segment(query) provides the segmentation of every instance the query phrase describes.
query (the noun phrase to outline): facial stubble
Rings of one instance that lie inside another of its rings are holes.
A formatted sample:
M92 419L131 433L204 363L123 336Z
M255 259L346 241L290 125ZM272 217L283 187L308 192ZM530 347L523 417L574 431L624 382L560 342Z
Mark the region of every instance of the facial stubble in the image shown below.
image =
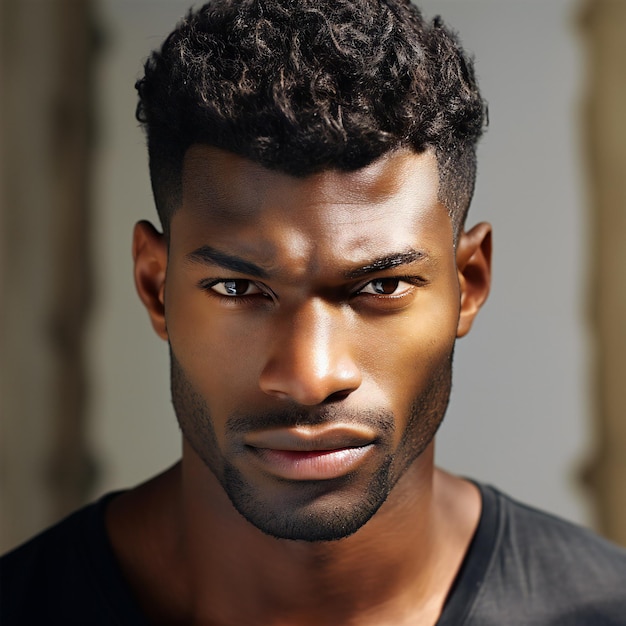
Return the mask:
M289 485L291 497L273 500L260 494L258 489L224 453L219 444L207 402L194 387L170 347L172 401L183 436L214 475L234 507L247 521L266 534L281 539L312 541L326 541L342 539L356 532L371 519L387 499L394 486L432 441L444 416L450 398L453 355L451 351L432 372L428 382L412 402L400 444L394 450L390 443L397 423L393 414L388 410L348 412L337 406L314 412L294 408L273 412L271 416L249 415L250 429L264 426L268 420L274 425L292 426L338 420L369 425L384 434L379 445L383 451L377 467L366 477L350 475L331 480L309 481ZM246 428L246 416L237 413L226 420L235 428Z

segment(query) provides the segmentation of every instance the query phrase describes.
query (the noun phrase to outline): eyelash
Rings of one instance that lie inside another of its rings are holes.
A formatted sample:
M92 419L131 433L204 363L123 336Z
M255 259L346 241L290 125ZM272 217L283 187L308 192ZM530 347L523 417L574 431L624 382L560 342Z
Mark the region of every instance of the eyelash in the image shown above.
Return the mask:
M273 292L263 284L249 279L237 279L239 278L226 279L222 278L218 279L203 279L198 282L198 287L213 297L214 297L230 305L245 305L251 303L259 303L259 298L263 301L270 299L276 302L277 298ZM367 296L381 300L392 300L397 301L411 294L414 291L408 287L403 293L397 294L387 294L361 293L365 288L373 283L383 281L397 281L396 290L400 283L405 283L411 286L416 287L424 286L429 282L419 276L390 276L372 279L362 284L356 289L350 292L350 296ZM235 295L229 296L221 294L214 289L215 285L233 282L245 282L257 287L260 291L260 293L239 296Z
M248 279L225 279L203 279L198 282L198 286L209 295L222 301L229 305L243 305L254 302L258 303L260 297L264 300L269 299L276 300L275 296L271 290L261 283ZM261 293L257 293L246 295L236 296L238 295L227 296L219 293L212 288L216 285L232 282L242 282L244 281L255 286L259 289Z
M366 295L383 299L400 299L408 295L412 292L412 289L406 289L403 293L397 294L393 293L389 294L378 294L362 293L363 289L369 285L377 282L388 281L397 281L396 290L402 282L414 287L424 286L426 282L423 278L415 276L389 276L372 279L360 286L354 293L356 295Z

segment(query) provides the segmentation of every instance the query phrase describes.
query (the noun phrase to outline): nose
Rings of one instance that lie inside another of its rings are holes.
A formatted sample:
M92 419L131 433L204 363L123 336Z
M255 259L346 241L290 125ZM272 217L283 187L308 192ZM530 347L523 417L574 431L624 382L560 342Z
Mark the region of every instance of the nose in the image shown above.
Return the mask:
M259 379L260 388L267 394L275 397L292 400L300 404L311 406L343 398L358 388L361 383L361 372L351 355L349 345L354 343L349 322L340 308L319 300L311 300L293 312L280 315L267 359Z

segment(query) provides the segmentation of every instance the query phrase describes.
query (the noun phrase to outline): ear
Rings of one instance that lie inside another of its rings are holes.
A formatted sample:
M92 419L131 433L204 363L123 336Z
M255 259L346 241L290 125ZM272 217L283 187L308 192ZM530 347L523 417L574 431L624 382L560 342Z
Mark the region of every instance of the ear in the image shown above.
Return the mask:
M139 296L149 314L154 329L161 339L167 340L167 331L165 319L164 302L167 262L167 243L163 234L159 233L152 224L146 221L140 221L134 226L132 253L133 251L135 285Z
M491 274L492 230L490 224L482 222L476 225L470 231L462 233L459 239L456 256L461 302L459 319L457 329L457 337L463 337L469 332L477 312L486 300L490 290Z

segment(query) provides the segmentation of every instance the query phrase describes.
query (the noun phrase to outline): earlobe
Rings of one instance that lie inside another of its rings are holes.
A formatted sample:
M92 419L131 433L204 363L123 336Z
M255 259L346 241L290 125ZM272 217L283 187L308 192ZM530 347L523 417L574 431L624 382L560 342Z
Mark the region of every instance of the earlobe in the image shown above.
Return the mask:
M150 222L140 221L135 226L133 233L133 245L134 273L135 285L139 296L147 310L156 333L164 340L168 338L165 318L164 299L167 264L167 245L164 235L158 232Z
M457 337L464 337L469 331L476 315L487 298L490 289L491 275L492 231L490 224L482 222L476 225L470 231L462 233L459 239L456 257L461 299L459 319L457 329Z

